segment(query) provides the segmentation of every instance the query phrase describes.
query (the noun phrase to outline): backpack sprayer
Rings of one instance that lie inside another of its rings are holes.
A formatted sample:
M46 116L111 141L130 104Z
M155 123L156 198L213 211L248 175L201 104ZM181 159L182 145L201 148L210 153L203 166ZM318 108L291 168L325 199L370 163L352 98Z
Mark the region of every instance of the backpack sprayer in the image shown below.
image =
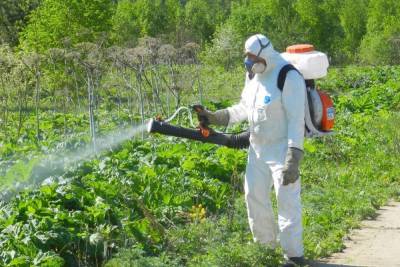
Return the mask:
M247 148L249 144L250 131L246 131L235 134L225 133L219 132L209 127L209 121L207 117L198 115L199 125L195 126L193 122L191 110L193 109L198 111L203 107L196 105L189 107L179 107L171 117L166 120L163 120L159 117L150 120L147 126L148 133L158 133L166 135L195 140L207 143L215 144L237 149ZM189 119L191 126L195 129L183 128L185 127L171 125L169 122L173 120L180 112L186 110L189 114Z
M326 54L314 50L314 46L307 44L294 45L287 48L286 52L281 54L290 64L283 66L279 73L277 83L278 89L282 91L288 71L295 70L299 72L305 80L306 85L305 114L304 120L305 124L305 137L311 138L316 137L320 137L333 134L333 130L335 115L335 111L332 100L327 93L317 89L315 85L315 80L326 76L329 63ZM217 132L209 127L209 121L207 117L198 114L199 125L197 127L193 125L191 110L200 111L204 107L197 105L189 107L180 107L168 120L163 120L159 117L149 121L147 129L149 133L156 133L195 140L207 143L211 143L237 149L247 148L249 144L250 133L249 130L235 134ZM189 114L189 118L191 126L197 129L190 129L168 124L183 110L187 110Z

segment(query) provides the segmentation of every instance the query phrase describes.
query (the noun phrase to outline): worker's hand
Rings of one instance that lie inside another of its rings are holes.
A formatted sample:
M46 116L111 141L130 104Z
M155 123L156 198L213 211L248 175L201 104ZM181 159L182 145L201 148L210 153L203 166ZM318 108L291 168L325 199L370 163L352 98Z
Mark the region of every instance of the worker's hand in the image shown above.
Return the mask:
M204 116L208 118L211 114L212 117L212 112L208 111L204 106L199 104L196 104L191 106L194 111L200 116Z
M219 111L213 112L207 110L204 106L197 104L192 106L192 107L197 113L199 117L203 116L207 118L210 124L218 125L223 126L227 126L229 122L229 113L227 109L217 110Z
M299 172L299 168L300 162L303 157L303 151L297 148L291 147L289 147L287 153L285 163L282 173L283 177L283 185L288 185L288 184L296 182L299 177L300 173Z

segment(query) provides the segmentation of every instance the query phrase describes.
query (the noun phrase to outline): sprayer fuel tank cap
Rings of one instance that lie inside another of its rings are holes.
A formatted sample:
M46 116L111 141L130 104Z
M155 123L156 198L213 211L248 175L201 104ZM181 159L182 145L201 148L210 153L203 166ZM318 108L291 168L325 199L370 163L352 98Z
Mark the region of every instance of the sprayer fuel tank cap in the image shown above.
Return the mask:
M297 44L295 45L289 46L286 48L286 52L289 53L305 53L314 51L314 46L310 44Z

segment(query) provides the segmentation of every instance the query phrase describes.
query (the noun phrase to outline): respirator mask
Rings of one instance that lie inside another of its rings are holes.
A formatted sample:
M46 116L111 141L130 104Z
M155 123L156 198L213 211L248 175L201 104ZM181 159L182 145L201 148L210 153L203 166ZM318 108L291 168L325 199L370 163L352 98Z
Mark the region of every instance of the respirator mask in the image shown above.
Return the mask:
M257 73L261 73L265 71L266 67L266 65L262 62L256 62L247 57L246 56L244 63L244 64L249 76L249 79L252 79L255 75ZM269 46L270 42L269 40L266 45L262 44L261 40L257 37L257 41L258 40L260 45L260 49L256 56L259 57L260 53L261 55L262 50Z

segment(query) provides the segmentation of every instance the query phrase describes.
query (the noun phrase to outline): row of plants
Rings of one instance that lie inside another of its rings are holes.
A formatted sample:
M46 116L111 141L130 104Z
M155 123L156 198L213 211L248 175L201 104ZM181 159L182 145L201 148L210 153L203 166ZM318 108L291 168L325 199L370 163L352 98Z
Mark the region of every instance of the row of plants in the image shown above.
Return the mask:
M282 260L282 253L253 242L248 228L246 210L242 193L243 173L246 162L246 152L163 136L150 136L145 139L128 141L92 160L44 174L39 160L46 153L74 148L89 138L82 133L67 140L51 115L43 119L48 127L42 148L35 145L35 133L17 142L4 143L1 149L1 162L4 167L0 179L14 182L22 178L39 182L35 188L24 190L7 202L0 202L0 265L13 266L249 266L277 266ZM382 68L350 68L333 70L329 78L320 83L321 87L330 90L335 97L337 108L336 134L323 139L307 140L305 145L306 155L302 167L304 224L305 228L304 239L307 257L318 258L343 248L343 239L349 230L359 225L360 220L374 217L376 208L382 205L391 197L399 197L400 170L396 161L400 155L400 133L395 126L400 123L399 100L400 83L397 69ZM68 113L67 122L76 126L73 132L84 131L84 119ZM224 89L232 93L233 88L221 88L220 94L211 95L210 101L226 98ZM226 106L230 102L210 102L208 106L216 108ZM119 124L109 119L109 129ZM359 99L370 99L374 105ZM4 149L5 145L15 149Z

